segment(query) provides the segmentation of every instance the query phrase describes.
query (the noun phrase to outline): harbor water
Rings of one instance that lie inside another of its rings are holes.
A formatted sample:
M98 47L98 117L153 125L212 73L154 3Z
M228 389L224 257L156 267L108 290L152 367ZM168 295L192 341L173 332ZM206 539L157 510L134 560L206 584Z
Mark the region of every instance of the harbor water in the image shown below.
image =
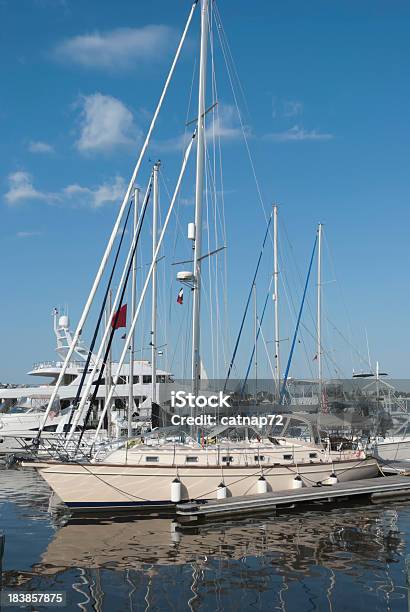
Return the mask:
M345 610L408 610L409 592L406 564L410 538L410 502L340 506L266 516L252 520L217 523L182 532L171 518L145 518L125 517L121 520L72 520L52 498L49 488L34 470L0 470L0 527L5 535L5 549L3 561L3 589L28 592L66 592L65 610L131 611L148 610L279 610L288 611L327 610L335 612ZM38 606L27 609L44 609Z

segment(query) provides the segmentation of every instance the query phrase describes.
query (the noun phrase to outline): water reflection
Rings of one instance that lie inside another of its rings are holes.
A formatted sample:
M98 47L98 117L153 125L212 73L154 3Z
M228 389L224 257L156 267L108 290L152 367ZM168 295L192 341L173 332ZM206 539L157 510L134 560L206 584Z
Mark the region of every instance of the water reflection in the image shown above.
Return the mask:
M76 522L64 524L49 516L44 506L44 489L42 481L36 495L34 482L30 476L30 486L17 490L8 500L18 511L15 520L26 524L26 533L31 527L33 541L43 538L41 551L27 568L21 560L6 564L5 580L10 585L22 584L27 588L67 590L71 609L96 610L234 610L242 609L271 610L367 610L407 610L407 590L405 584L404 561L410 525L410 504L400 503L395 510L393 505L346 508L290 514L251 521L207 526L197 531L180 532L171 519L152 519L94 523ZM26 510L37 504L36 523ZM37 529L36 524L43 521L50 530ZM26 539L27 548L34 546L32 540ZM4 479L0 473L0 487Z

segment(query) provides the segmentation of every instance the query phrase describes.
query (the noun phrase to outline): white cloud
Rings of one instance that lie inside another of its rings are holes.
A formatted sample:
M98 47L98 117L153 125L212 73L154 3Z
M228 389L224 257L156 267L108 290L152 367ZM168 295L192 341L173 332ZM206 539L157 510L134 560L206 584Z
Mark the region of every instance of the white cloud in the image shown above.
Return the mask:
M114 179L107 181L100 185L94 188L85 187L78 184L73 184L68 186L63 189L63 194L64 198L73 204L82 205L88 205L94 208L98 208L106 204L118 202L123 198L126 189L126 185L123 177L117 175Z
M135 69L143 61L161 59L175 41L175 32L172 28L162 25L148 25L140 28L119 28L105 32L97 32L75 36L60 43L55 50L57 58L81 65L83 67L115 70L128 69Z
M19 231L16 233L16 237L21 238L27 238L32 237L39 236L43 235L42 232L36 231Z
M237 110L235 106L227 104L219 104L212 113L212 117L206 130L207 138L215 137L228 140L236 140L242 138L242 130ZM249 135L250 131L248 126L244 126L245 133Z
M29 173L22 171L18 171L9 175L8 180L9 184L9 188L5 195L6 202L11 206L13 206L23 201L34 200L41 200L49 202L58 199L56 195L52 193L42 192L36 189L33 184L31 175Z
M71 184L63 188L57 193L52 193L40 191L35 188L30 173L19 171L9 175L9 188L4 197L7 203L12 206L24 201L37 200L52 204L66 205L75 207L80 206L85 206L93 208L99 208L105 205L121 201L126 191L126 185L123 177L118 175L111 179L105 181L101 184L93 187L88 187L77 184ZM21 232L17 237L26 237L27 233Z
M34 153L52 153L54 152L54 148L51 144L41 141L30 141L28 145L28 148L29 152Z
M329 133L320 132L316 130L311 130L309 131L299 126L296 125L289 129L281 132L268 133L264 135L262 139L276 142L307 141L324 141L333 139L333 134Z
M80 126L80 135L76 143L77 149L82 153L107 152L118 146L137 144L141 138L141 131L135 126L132 113L121 101L112 96L96 93L91 95L81 97L79 103L81 107Z

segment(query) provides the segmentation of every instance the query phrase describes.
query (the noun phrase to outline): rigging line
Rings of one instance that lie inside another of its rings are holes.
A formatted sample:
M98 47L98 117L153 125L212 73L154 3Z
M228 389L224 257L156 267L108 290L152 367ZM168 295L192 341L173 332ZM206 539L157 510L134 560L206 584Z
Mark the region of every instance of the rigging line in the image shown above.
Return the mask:
M183 141L185 142L188 129L187 123L190 113L194 83L196 73L197 61L197 57L195 54L195 57L190 88L188 103L185 119L184 126L184 137ZM179 210L181 203L181 194L179 194L175 213L177 220L178 225L179 223ZM174 233L173 255L175 253L178 237L177 228L176 226ZM167 186L165 184L165 188L167 192L169 199L171 199L171 197ZM183 231L180 227L182 235L183 235ZM183 151L182 156L183 158Z
M189 363L191 351L191 347L190 343L191 337L190 330L190 326L191 325L187 324L185 330L185 337L184 339L185 345L182 364L183 370L183 374L185 381L190 377L188 373L190 368L190 363ZM193 302L192 296L188 303L188 309L187 316L189 322L192 318ZM191 297L193 294L191 290Z
M147 310L146 305L144 300L144 304L142 306L142 313L140 329L140 347L139 351L141 356L141 361L145 360L144 359L144 348L146 343L145 340L146 321L147 315ZM144 249L142 244L140 244L139 247L140 254L139 257L141 261L141 277L143 277L143 270L145 265L143 258ZM141 287L143 282L141 278Z
M284 224L285 236L292 255L292 259L298 276L300 277L300 271L295 258L294 259L293 247L290 241L289 235L287 231L286 224ZM336 371L340 371L339 365L331 356L330 351L326 350L321 342L321 348L324 355L335 367ZM311 360L309 357L307 350L306 343L303 336L301 336L308 368L312 378L314 377L311 365ZM310 337L316 341L316 338L307 325L301 322L301 327L307 332ZM308 299L306 299L312 319L313 325L316 331L316 324L309 303ZM289 282L286 274L283 274L286 299L288 300L286 289L286 283ZM326 366L330 375L330 368L328 363L326 361ZM291 298L293 310L295 308L293 298ZM280 250L280 257L283 262L283 255Z
M164 349L162 356L165 354L165 358L162 362L162 365L166 364L168 347L168 331L165 293L166 279L165 270L166 266L164 261L164 265L159 270L158 279L161 278L161 282L158 283L158 323L159 321L158 329L163 329ZM161 190L159 184L158 205L158 227L162 228ZM164 248L162 247L159 253L164 253ZM158 174L161 174L161 168L158 169ZM162 259L166 259L166 255L162 255ZM161 343L157 340L157 348ZM161 258L157 260L159 262Z
M223 35L225 40L225 44L232 67L242 99L246 111L249 117L250 113L245 94L239 75L233 55L231 51L229 43L228 36L224 27L223 26L222 19L219 10L215 0L215 13L217 14ZM215 21L216 24L216 18Z
M120 296L117 310L112 321L112 327L105 351L105 352L99 374L89 405L80 434L77 446L77 448L80 446L85 429L91 415L92 409L99 390L113 340L123 301L126 292L128 280L133 266L133 260L139 241L152 189L152 181L150 181L149 187L141 213L141 222L138 228L134 246L132 252Z
M231 372L236 356L245 321L249 306L252 296L253 289L259 269L267 238L269 234L269 229L271 224L273 212L271 212L267 225L261 249L259 255L255 271L248 296L245 308L233 353L229 366L228 372L225 380L224 387L223 391L225 392L227 383L229 379Z
M181 198L179 193L176 209L174 211L174 216L176 223L174 231L174 236L172 253L172 257L174 258L178 237L178 229L183 235L183 229L179 217L179 211ZM174 277L171 277L171 280L169 288L169 296L168 305L167 324L168 328L172 328L172 316L173 312L172 307L174 291ZM166 180L166 175L163 166L159 174L161 182L164 187L169 200L171 202L171 197ZM167 352L167 361L169 360L168 355L168 349ZM164 300L164 310L165 308L165 298ZM165 288L164 290L164 299L165 297Z
M300 308L297 321L294 335L288 360L284 377L282 388L281 390L279 403L281 404L283 399L286 388L287 380L292 359L300 322L303 310L305 299L310 277L311 272L318 239L317 234L316 234L307 276L303 294Z
M338 363L333 359L330 352L321 345L322 352L325 357L332 363L337 371L341 370ZM302 322L300 323L301 327L303 327L307 333L312 339L316 341L316 337L314 333L312 333L310 329ZM314 376L311 377L314 378Z
M175 253L176 249L176 245L178 234L178 225L182 234L182 227L179 220L179 216L178 212L179 208L180 198L179 196L177 203L177 209L175 215L176 222L176 226L174 232L174 242L172 252L172 258L174 258ZM169 289L169 294L168 321L170 328L172 323L172 298L174 290L174 280L171 276L171 281ZM166 181L166 176L162 165L162 167L159 176L170 202L171 197Z
M353 334L350 314L345 297L344 291L342 290L342 286L339 281L338 276L336 273L336 267L334 261L334 259L326 233L324 231L323 235L324 239L324 243L327 251L333 276L336 280L339 292L345 312L347 323L348 332L350 344L350 349L353 345L352 340ZM351 354L351 365L352 371L354 363L352 351Z
M102 319L104 315L106 305L111 287L114 274L117 264L128 222L133 200L131 197L125 221L125 222L123 227L108 281L97 321L85 364L81 377L80 383L77 390L75 398L70 407L70 413L67 425L64 427L66 436L71 427L74 411L78 405L88 371L92 355L97 339ZM41 431L39 429L39 436L41 435Z
M224 58L229 80L231 87L236 109L237 111L242 133L243 138L256 187L257 192L262 209L266 223L268 219L263 199L253 160L248 141L245 128L236 95L231 73L228 62L223 42L221 36L221 30L224 31L221 21L217 26L217 30L222 52Z
M174 348L173 352L171 356L170 366L169 366L171 371L172 370L174 363L180 340L182 339L182 328L183 324L186 328L188 328L187 321L189 321L189 317L187 317L187 314L186 309L183 313L183 315L180 320L179 325L178 331L176 335L176 340L174 343ZM184 347L182 347L182 350L184 350Z
M277 382L275 379L275 372L271 362L267 345L263 332L261 327L259 326L264 346L268 361L271 372L272 377L275 383L275 387L277 386Z
M224 242L226 241L226 235L224 226L223 221L220 214L219 208L217 205L218 201L216 179L215 174L212 173L211 164L211 159L209 155L208 146L207 148L205 144L205 152L207 168L207 172L209 172L209 178L213 191L212 195L213 199L214 211L215 242L217 246L218 240L217 241L218 233L218 220L221 230L222 237Z
M354 351L359 358L363 365L368 366L368 359L364 357L356 347L349 340L341 331L336 325L329 317L325 315L325 317L330 324L334 329L340 336L349 347L352 351Z
M208 257L208 263L209 295L209 300L210 328L211 332L210 336L211 342L211 350L212 372L212 376L215 380L215 365L214 342L214 338L213 311L213 289L211 267L211 257ZM208 253L211 253L210 229L209 216L209 205L210 207L209 198L209 188L208 188L210 180L208 174L207 170L205 173L205 191L206 215L207 235Z
M282 219L282 226L284 230L284 234L290 250L291 258L297 278L301 288L304 286L304 282L301 271L295 256L293 245L290 239L289 233L287 227L286 220ZM316 330L317 326L316 319L314 314L310 303L309 296L307 296L306 302L307 304L308 310L314 327Z
M303 281L300 269L295 256L293 247L286 224L286 221L283 221L284 234L289 248L294 269L292 274L296 274L297 279L301 287L303 287ZM312 366L311 352L308 348L303 334L301 334L301 340L308 368L311 378L314 378ZM309 296L307 296L306 302L308 306L308 311L314 328L317 329L316 323L309 300ZM309 332L312 338L314 338L313 334L308 329L306 325L302 323L302 327ZM285 271L284 278L285 282L289 284L288 276ZM292 298L291 298L294 311L296 314L296 309ZM283 256L280 249L280 256L283 261ZM290 291L289 286L288 289Z
M331 349L324 351L322 341L321 346L323 357L324 355L325 363L330 378L332 378L330 366L329 361L334 365L336 375L339 375L342 369L336 365L336 361L332 359L331 354ZM331 346L334 346L334 343L329 341L331 337L328 319L325 317L326 332L326 336L328 340L328 344ZM333 349L333 352L336 356L336 349Z
M296 324L297 312L292 293L291 293L289 285L289 281L285 269L284 262L284 258L282 254L281 248L279 245L279 257L282 273L282 285L284 292L289 312L290 317L294 325ZM311 378L313 378L313 373L306 345L305 339L303 335L301 335L301 340L306 360L307 365Z
M241 393L243 395L250 371L255 354L256 348L256 344L258 340L266 309L268 303L273 277L272 275L267 292L262 312L260 319L258 323L258 328L253 346L253 347L247 370L245 376L242 386Z
M218 211L216 189L215 175L212 175L212 170L208 147L205 147L206 165L206 178L208 188L206 192L207 209L208 243L209 255L213 254L222 249L216 249L210 252L210 232L209 209L209 200L208 193L211 193L211 207L213 204L214 214L214 230L215 234L214 238L216 247L218 243L218 236L217 211ZM218 260L215 258L215 271L214 282L215 288L212 293L212 263L209 257L208 266L208 270L210 281L211 303L215 305L216 315L216 323L214 327L213 322L213 310L211 310L211 319L212 341L213 345L216 349L213 348L213 361L215 357L216 352L216 369L218 372L219 364L219 353L218 330L220 326L219 317L219 303L218 298L219 294L218 275ZM224 338L224 333L221 337ZM211 188L209 185L211 182Z
M215 217L214 221L215 229L215 237L217 234L217 226L216 211L218 211L220 220L223 239L223 243L227 245L227 238L225 212L225 204L222 157L221 136L217 133L217 138L213 140L214 150L214 177L215 199L215 207L216 205L217 187L216 160L218 156L219 166L220 196L221 202L221 211L215 208ZM213 27L214 18L208 22L212 25L211 48L212 74L212 85L214 99L218 100L218 91L216 78L214 44ZM226 322L228 319L227 284L228 273L227 275L227 255L225 252L224 257L224 270L222 278L223 298L223 310ZM230 345L229 330L229 326L225 325L222 335L223 340L222 345L222 350L225 368L227 365L227 355ZM219 126L221 121L218 104L213 113L214 117L214 127L215 125L215 116ZM215 334L218 328L222 326L219 311L219 301L217 307L218 322ZM218 283L217 268L217 263L215 260L216 278ZM215 146L215 142L217 142L217 152ZM219 350L218 352L218 360L219 358Z
M212 115L212 166L213 174L210 176L213 184L213 220L215 245L218 244L217 217L217 201L216 178L216 145L215 122L215 108L217 103L215 69L214 44L213 23L214 19L213 14L213 6L211 3L211 17L208 21L211 61L211 79L212 99L215 103ZM216 364L213 358L213 378L216 379L215 371L219 373L219 353L218 330L219 314L218 303L218 269L217 262L215 262L215 330L211 325L212 345L216 344ZM209 260L208 265L210 279L211 275L212 262ZM208 152L206 148L205 154L208 158ZM209 166L211 166L211 160L209 160Z
M301 282L300 274L300 270L297 264L294 256L292 242L291 244L285 221L284 223L284 231L288 245L292 255L292 260L299 279ZM331 356L330 351L326 350L321 342L321 347L324 355L333 365L337 371L341 371L339 365ZM312 378L314 377L311 366L311 360L309 357L305 341L302 335L302 341L309 370ZM301 325L312 339L316 340L315 335L310 330L307 325L301 322ZM314 328L316 329L316 323L308 299L306 299ZM286 274L283 275L284 280L285 294L287 296L285 284L289 282ZM326 366L330 375L330 368L329 363L326 362ZM283 260L283 255L280 251L280 258ZM292 297L292 307L295 308Z
M288 274L286 267L284 264L285 257L282 251L282 247L283 246L279 245L279 256L282 273L283 287L290 314L294 324L296 324L297 312L296 306L290 288ZM300 335L301 341L306 360L307 365L311 378L315 377L314 376L311 364L311 359L308 352L305 339L303 334ZM292 248L290 242L289 244L290 248ZM286 227L284 227L285 231L286 236Z

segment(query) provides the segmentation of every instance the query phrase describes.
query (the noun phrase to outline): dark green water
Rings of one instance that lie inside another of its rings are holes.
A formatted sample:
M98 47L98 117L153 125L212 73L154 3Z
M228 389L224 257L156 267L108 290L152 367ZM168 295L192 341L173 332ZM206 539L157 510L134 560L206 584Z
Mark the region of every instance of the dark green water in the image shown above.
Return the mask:
M50 490L35 471L0 470L0 528L6 535L6 546L3 564L3 587L35 591L66 591L68 610L124 611L163 610L277 610L303 612L314 610L332 611L409 610L405 563L410 539L410 503L396 503L294 513L244 522L232 522L208 526L196 532L182 533L176 532L171 519L153 519L86 524L66 522L64 516L49 512Z

